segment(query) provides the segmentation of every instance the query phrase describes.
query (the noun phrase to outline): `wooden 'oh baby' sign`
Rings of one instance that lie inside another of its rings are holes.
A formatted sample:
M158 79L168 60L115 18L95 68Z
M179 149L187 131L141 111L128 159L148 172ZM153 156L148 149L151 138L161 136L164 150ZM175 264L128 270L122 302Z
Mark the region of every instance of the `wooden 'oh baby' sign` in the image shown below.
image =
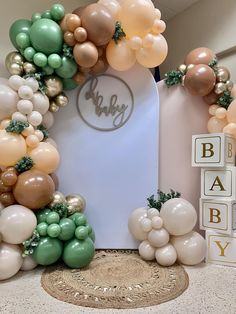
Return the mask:
M104 74L89 78L81 87L69 93L70 105L57 113L56 122L51 135L58 144L62 160L58 173L63 180L59 190L68 195L72 192L82 194L87 201L86 214L96 233L96 248L137 248L137 244L129 233L127 225L128 218L132 210L138 207L145 206L147 197L156 192L158 188L158 164L159 100L156 84L149 70L137 65L128 72L117 72L110 69Z

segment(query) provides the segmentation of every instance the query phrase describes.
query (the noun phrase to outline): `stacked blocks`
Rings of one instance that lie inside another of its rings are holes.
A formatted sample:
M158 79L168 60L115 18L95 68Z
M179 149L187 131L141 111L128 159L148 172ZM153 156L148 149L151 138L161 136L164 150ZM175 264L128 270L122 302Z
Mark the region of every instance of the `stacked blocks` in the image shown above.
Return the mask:
M221 133L216 133L212 134L193 135L192 139L192 167L201 167L201 188L200 211L200 229L206 230L207 248L207 261L212 263L236 267L236 178L235 155L235 143L234 138L227 134Z

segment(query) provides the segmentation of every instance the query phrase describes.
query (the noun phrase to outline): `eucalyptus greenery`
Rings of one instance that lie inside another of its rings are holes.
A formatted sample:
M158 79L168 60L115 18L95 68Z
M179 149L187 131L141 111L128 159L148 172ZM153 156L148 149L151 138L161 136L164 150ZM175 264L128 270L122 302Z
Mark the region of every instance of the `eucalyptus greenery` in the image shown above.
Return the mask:
M120 22L117 21L116 24L115 28L115 32L112 39L114 40L117 45L118 43L118 41L122 39L124 37L126 37L126 34L123 29Z
M231 95L230 91L224 91L220 97L219 98L217 102L218 105L227 109L228 108L230 104L234 99Z
M25 156L16 163L15 168L19 174L29 170L33 167L34 163L32 158L28 156Z
M34 250L38 245L40 241L40 236L37 230L35 229L31 237L27 240L23 242L24 250L23 254L21 255L24 257L28 255L32 255L34 251Z
M182 78L183 80L184 73L178 70L174 70L167 72L165 75L165 80L164 78L165 83L167 86L168 87L169 87L183 83L182 82Z
M15 120L11 120L9 124L6 128L5 130L8 132L20 134L25 130L25 128L29 127L29 123L28 122L24 122Z
M160 211L163 204L167 201L173 198L179 198L181 197L181 193L175 191L171 189L169 193L165 193L159 190L157 192L157 196L153 195L148 198L148 206L151 208L155 208L159 210Z

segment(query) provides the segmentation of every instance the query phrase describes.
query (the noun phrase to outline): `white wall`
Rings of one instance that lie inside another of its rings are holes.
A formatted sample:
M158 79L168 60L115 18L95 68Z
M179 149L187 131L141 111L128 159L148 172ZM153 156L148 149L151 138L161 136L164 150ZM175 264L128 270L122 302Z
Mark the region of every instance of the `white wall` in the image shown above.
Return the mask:
M168 41L169 49L169 53L167 59L161 67L161 71L162 75L169 70L174 69L183 62L185 55L191 50L198 47L204 46L208 47L217 53L236 46L236 0L201 0L169 21L167 23L167 29L164 35ZM233 80L236 81L236 49L234 52L223 57L220 63L228 66L231 72Z

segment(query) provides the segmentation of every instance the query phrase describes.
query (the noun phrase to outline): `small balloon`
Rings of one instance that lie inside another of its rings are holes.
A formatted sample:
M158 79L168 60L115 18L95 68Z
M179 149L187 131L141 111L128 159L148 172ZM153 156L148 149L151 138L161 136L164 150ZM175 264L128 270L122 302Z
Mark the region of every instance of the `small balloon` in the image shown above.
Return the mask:
M56 74L62 78L69 79L67 78L72 78L77 71L77 65L75 61L68 57L64 56L61 59L62 63L61 67L55 70Z
M23 263L20 270L27 271L28 271L32 270L37 267L38 264L33 260L31 256L26 256L25 258L24 256Z
M230 79L230 73L228 69L229 68L227 68L223 66L218 66L217 68L216 77L218 82L222 82L224 83Z
M69 14L66 19L66 26L68 31L73 33L75 30L77 28L81 26L81 20L79 16L75 14Z
M25 33L25 34L29 35L32 24L33 23L29 20L23 19L18 19L20 20L16 20L11 26L9 32L10 39L15 48L18 49L19 47L17 44L16 39L17 35L21 33Z
M67 45L72 47L75 46L76 42L77 42L75 36L73 35L75 34L69 31L66 31L64 34L64 40Z
M148 241L142 241L139 246L139 253L141 257L145 260L151 261L155 259L155 254L156 248L152 247Z
M87 33L86 29L82 27L77 27L79 28L76 28L74 32L74 36L75 40L79 42L80 43L85 42L87 39Z
M227 119L218 119L215 116L211 117L208 121L207 128L209 133L220 133L222 132L224 128L228 123Z
M141 221L145 218L147 218L147 209L145 208L137 208L139 209L135 209L131 214L128 221L128 227L130 232L135 238L136 239L142 241L147 239L147 237L148 233L143 231L142 227L141 226Z
M162 228L158 230L152 229L148 234L148 240L150 244L154 247L161 247L165 245L169 242L169 233L165 230L167 229Z
M204 102L209 105L215 104L217 101L219 97L219 95L218 95L213 91L211 92L207 95L203 97Z
M90 68L91 67L92 67L97 63L98 59L98 51L95 45L91 42L88 41L81 44L76 44L73 50L73 53L76 63L81 66Z
M223 129L223 133L229 134L235 137L236 139L236 123L230 123L226 125Z
M68 205L68 214L74 214L76 212L83 212L86 206L86 202L82 195L76 194L72 194L67 196L66 197L66 201Z

